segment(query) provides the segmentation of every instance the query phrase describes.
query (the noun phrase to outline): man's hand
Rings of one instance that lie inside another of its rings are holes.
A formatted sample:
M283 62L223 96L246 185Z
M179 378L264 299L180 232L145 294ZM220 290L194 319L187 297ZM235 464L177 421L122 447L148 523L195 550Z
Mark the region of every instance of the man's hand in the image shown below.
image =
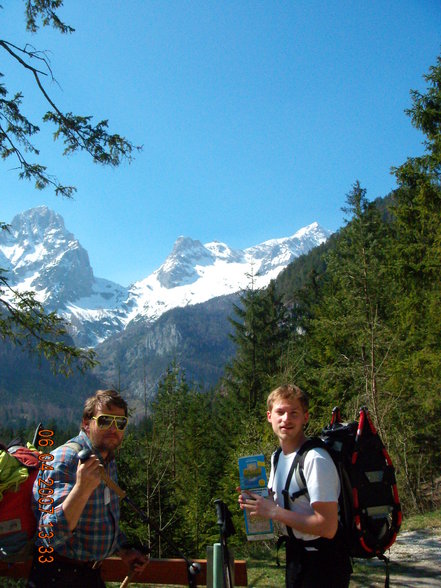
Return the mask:
M131 571L138 573L141 573L149 562L148 556L144 555L140 551L131 548L127 549L122 548L119 553L120 557L124 561Z
M275 510L277 506L272 499L266 498L258 494L248 491L242 491L239 487L237 490L240 492L238 501L241 509L247 511L251 517L258 516L267 519L273 518L275 514Z
M100 472L100 468L103 468L98 458L93 453L83 464L81 461L78 463L77 472L76 485L79 492L85 495L90 496L101 481Z

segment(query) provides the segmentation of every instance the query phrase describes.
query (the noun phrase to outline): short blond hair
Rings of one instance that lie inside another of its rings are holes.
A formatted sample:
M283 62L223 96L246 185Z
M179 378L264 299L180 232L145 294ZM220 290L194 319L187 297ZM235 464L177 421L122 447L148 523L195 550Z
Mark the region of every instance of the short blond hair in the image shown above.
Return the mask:
M282 400L294 400L298 399L300 402L304 411L307 412L309 409L309 398L306 392L305 392L297 386L293 384L283 384L272 391L269 395L267 399L267 407L269 411L271 411L275 402Z

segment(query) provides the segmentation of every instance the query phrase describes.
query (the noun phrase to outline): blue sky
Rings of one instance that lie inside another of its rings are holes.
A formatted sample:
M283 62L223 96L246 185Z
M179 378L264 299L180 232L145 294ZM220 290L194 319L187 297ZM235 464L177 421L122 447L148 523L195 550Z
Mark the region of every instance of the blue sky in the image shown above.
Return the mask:
M61 157L62 145L52 141L51 129L40 133L35 140L41 151L40 161L64 183L78 186L74 200L57 199L50 189L38 193L31 183L19 180L15 161L1 162L1 220L8 222L18 213L43 203L63 215L66 226L88 251L94 274L126 285L147 276L165 260L178 236L183 235L205 242L219 239L234 248L246 248L268 239L287 236L314 221L334 231L344 224L341 208L354 182L359 179L370 200L385 195L396 186L390 168L423 151L423 136L412 127L404 111L411 106L410 89L425 90L424 75L441 52L441 5L439 0L332 0L221 0L66 0L60 14L77 32L64 36L46 28L33 35L25 34L23 2L16 0L0 10L2 38L22 47L27 42L48 53L57 83L46 82L50 95L63 110L109 120L110 128L144 147L133 162L112 170L95 165L84 155ZM1 66L9 92L23 90L24 104L38 125L46 108L33 86L31 79L2 53Z

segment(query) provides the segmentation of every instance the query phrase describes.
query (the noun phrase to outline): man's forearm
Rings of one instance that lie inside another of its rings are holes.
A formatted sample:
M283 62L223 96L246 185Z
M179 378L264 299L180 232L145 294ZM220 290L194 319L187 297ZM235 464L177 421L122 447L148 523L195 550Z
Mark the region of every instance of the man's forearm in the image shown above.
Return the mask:
M76 485L75 485L62 504L63 511L69 527L69 530L72 531L76 528L78 521L82 514L91 494L83 491Z
M315 535L330 539L334 537L338 527L338 507L337 503L325 503L314 503L313 508L313 513L301 513L288 510L275 504L273 510L272 519L305 534Z
M242 508L247 510L251 517L258 516L268 519L272 519L305 534L314 535L326 538L333 538L338 528L338 502L315 502L311 504L313 513L300 513L286 509L278 505L270 498L266 498L252 492L248 492L240 495L239 502Z

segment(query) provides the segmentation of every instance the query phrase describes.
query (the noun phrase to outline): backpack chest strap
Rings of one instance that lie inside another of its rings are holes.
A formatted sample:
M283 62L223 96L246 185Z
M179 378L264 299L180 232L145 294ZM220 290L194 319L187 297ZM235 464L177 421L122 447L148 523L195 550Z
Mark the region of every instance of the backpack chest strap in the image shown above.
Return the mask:
M285 508L287 508L286 504L288 503L289 506L289 500L294 501L301 496L306 495L308 495L308 491L306 487L302 488L297 491L290 494L288 490L285 490L287 489L282 490L282 496L283 494Z

